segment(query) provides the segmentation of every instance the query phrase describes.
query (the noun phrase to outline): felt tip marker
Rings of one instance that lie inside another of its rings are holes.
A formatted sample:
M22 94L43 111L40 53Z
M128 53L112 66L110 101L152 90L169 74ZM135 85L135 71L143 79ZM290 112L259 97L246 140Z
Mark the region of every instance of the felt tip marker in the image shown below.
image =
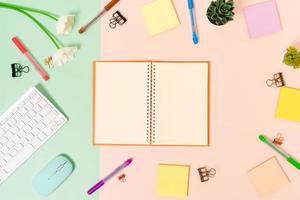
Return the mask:
M263 135L259 135L259 140L266 144L278 153L288 161L286 162L288 162L292 165L299 170L300 170L300 164L296 159L289 155L278 147L271 142L267 137Z
M132 163L133 159L131 158L130 158L126 160L123 164L118 167L112 172L103 179L101 180L88 190L87 194L90 195L94 193L96 191L101 187L110 179L123 169L125 168Z
M49 76L47 74L38 63L34 58L28 51L26 48L20 41L17 37L13 37L12 40L13 42L16 46L21 52L21 53L25 55L30 62L34 67L36 70L45 81L49 80Z

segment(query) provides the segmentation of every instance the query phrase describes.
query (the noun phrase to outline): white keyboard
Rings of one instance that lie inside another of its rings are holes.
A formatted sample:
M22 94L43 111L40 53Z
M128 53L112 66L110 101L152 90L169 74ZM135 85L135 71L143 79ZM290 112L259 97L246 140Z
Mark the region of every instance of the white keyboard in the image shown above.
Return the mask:
M35 88L31 88L11 107L0 117L0 184L34 153L44 143L67 122L67 118L59 111L54 107L52 103L48 100Z

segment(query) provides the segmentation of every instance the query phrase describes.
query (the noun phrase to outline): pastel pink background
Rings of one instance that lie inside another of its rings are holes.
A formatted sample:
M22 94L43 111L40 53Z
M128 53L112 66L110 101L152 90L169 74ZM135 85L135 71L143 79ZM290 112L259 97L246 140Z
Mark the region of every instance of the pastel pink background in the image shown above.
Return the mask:
M155 171L157 163L166 163L187 164L191 165L191 172L189 194L188 199L194 200L201 199L255 200L260 198L248 180L247 171L256 165L275 155L278 159L291 181L288 186L264 199L273 200L300 200L300 173L272 150L257 139L258 134L263 133L271 137L276 136L277 131L283 133L285 138L283 148L300 160L300 124L277 119L274 116L279 89L266 87L265 81L275 73L282 72L288 86L300 88L300 71L291 69L281 63L285 48L292 44L300 47L299 11L300 5L300 0L277 0L283 31L256 39L249 39L242 11L243 7L259 1L255 0L235 1L236 9L236 14L233 21L221 27L210 24L205 16L210 0L195 1L200 42L197 46L192 44L190 21L186 0L173 0L181 23L179 27L151 38L148 33L140 11L140 6L149 1L143 0L123 0L110 11L120 10L128 19L125 25L112 30L108 27L108 22L112 12L101 19L102 24L101 35L101 60L142 60L146 59L163 60L211 60L211 66L211 146L196 148L168 148L108 147L104 147L100 149L101 178L129 157L135 158L133 164L124 171L128 176L128 181L123 184L115 178L102 188L100 194L100 200L143 199L147 200L162 199L170 199L155 196ZM217 172L216 177L206 183L200 183L196 169L203 166L214 167Z

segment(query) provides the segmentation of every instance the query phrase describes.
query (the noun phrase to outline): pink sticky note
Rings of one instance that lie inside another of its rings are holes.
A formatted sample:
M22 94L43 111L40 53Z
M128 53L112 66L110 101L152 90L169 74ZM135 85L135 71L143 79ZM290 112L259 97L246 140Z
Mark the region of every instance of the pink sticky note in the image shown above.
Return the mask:
M244 9L244 13L246 22L248 29L248 31L250 38L254 38L266 35L273 33L278 32L282 29L278 12L276 2L275 0L270 0L264 2L252 5L249 6Z

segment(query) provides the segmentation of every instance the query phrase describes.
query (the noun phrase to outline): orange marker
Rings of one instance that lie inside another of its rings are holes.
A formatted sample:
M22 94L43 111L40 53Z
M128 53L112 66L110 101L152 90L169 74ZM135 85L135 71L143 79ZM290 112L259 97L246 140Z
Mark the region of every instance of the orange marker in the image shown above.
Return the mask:
M119 0L111 0L97 16L96 16L89 22L84 26L79 29L79 33L81 34L85 32L89 26L93 24L96 21L103 15L112 8L115 4L119 2Z

